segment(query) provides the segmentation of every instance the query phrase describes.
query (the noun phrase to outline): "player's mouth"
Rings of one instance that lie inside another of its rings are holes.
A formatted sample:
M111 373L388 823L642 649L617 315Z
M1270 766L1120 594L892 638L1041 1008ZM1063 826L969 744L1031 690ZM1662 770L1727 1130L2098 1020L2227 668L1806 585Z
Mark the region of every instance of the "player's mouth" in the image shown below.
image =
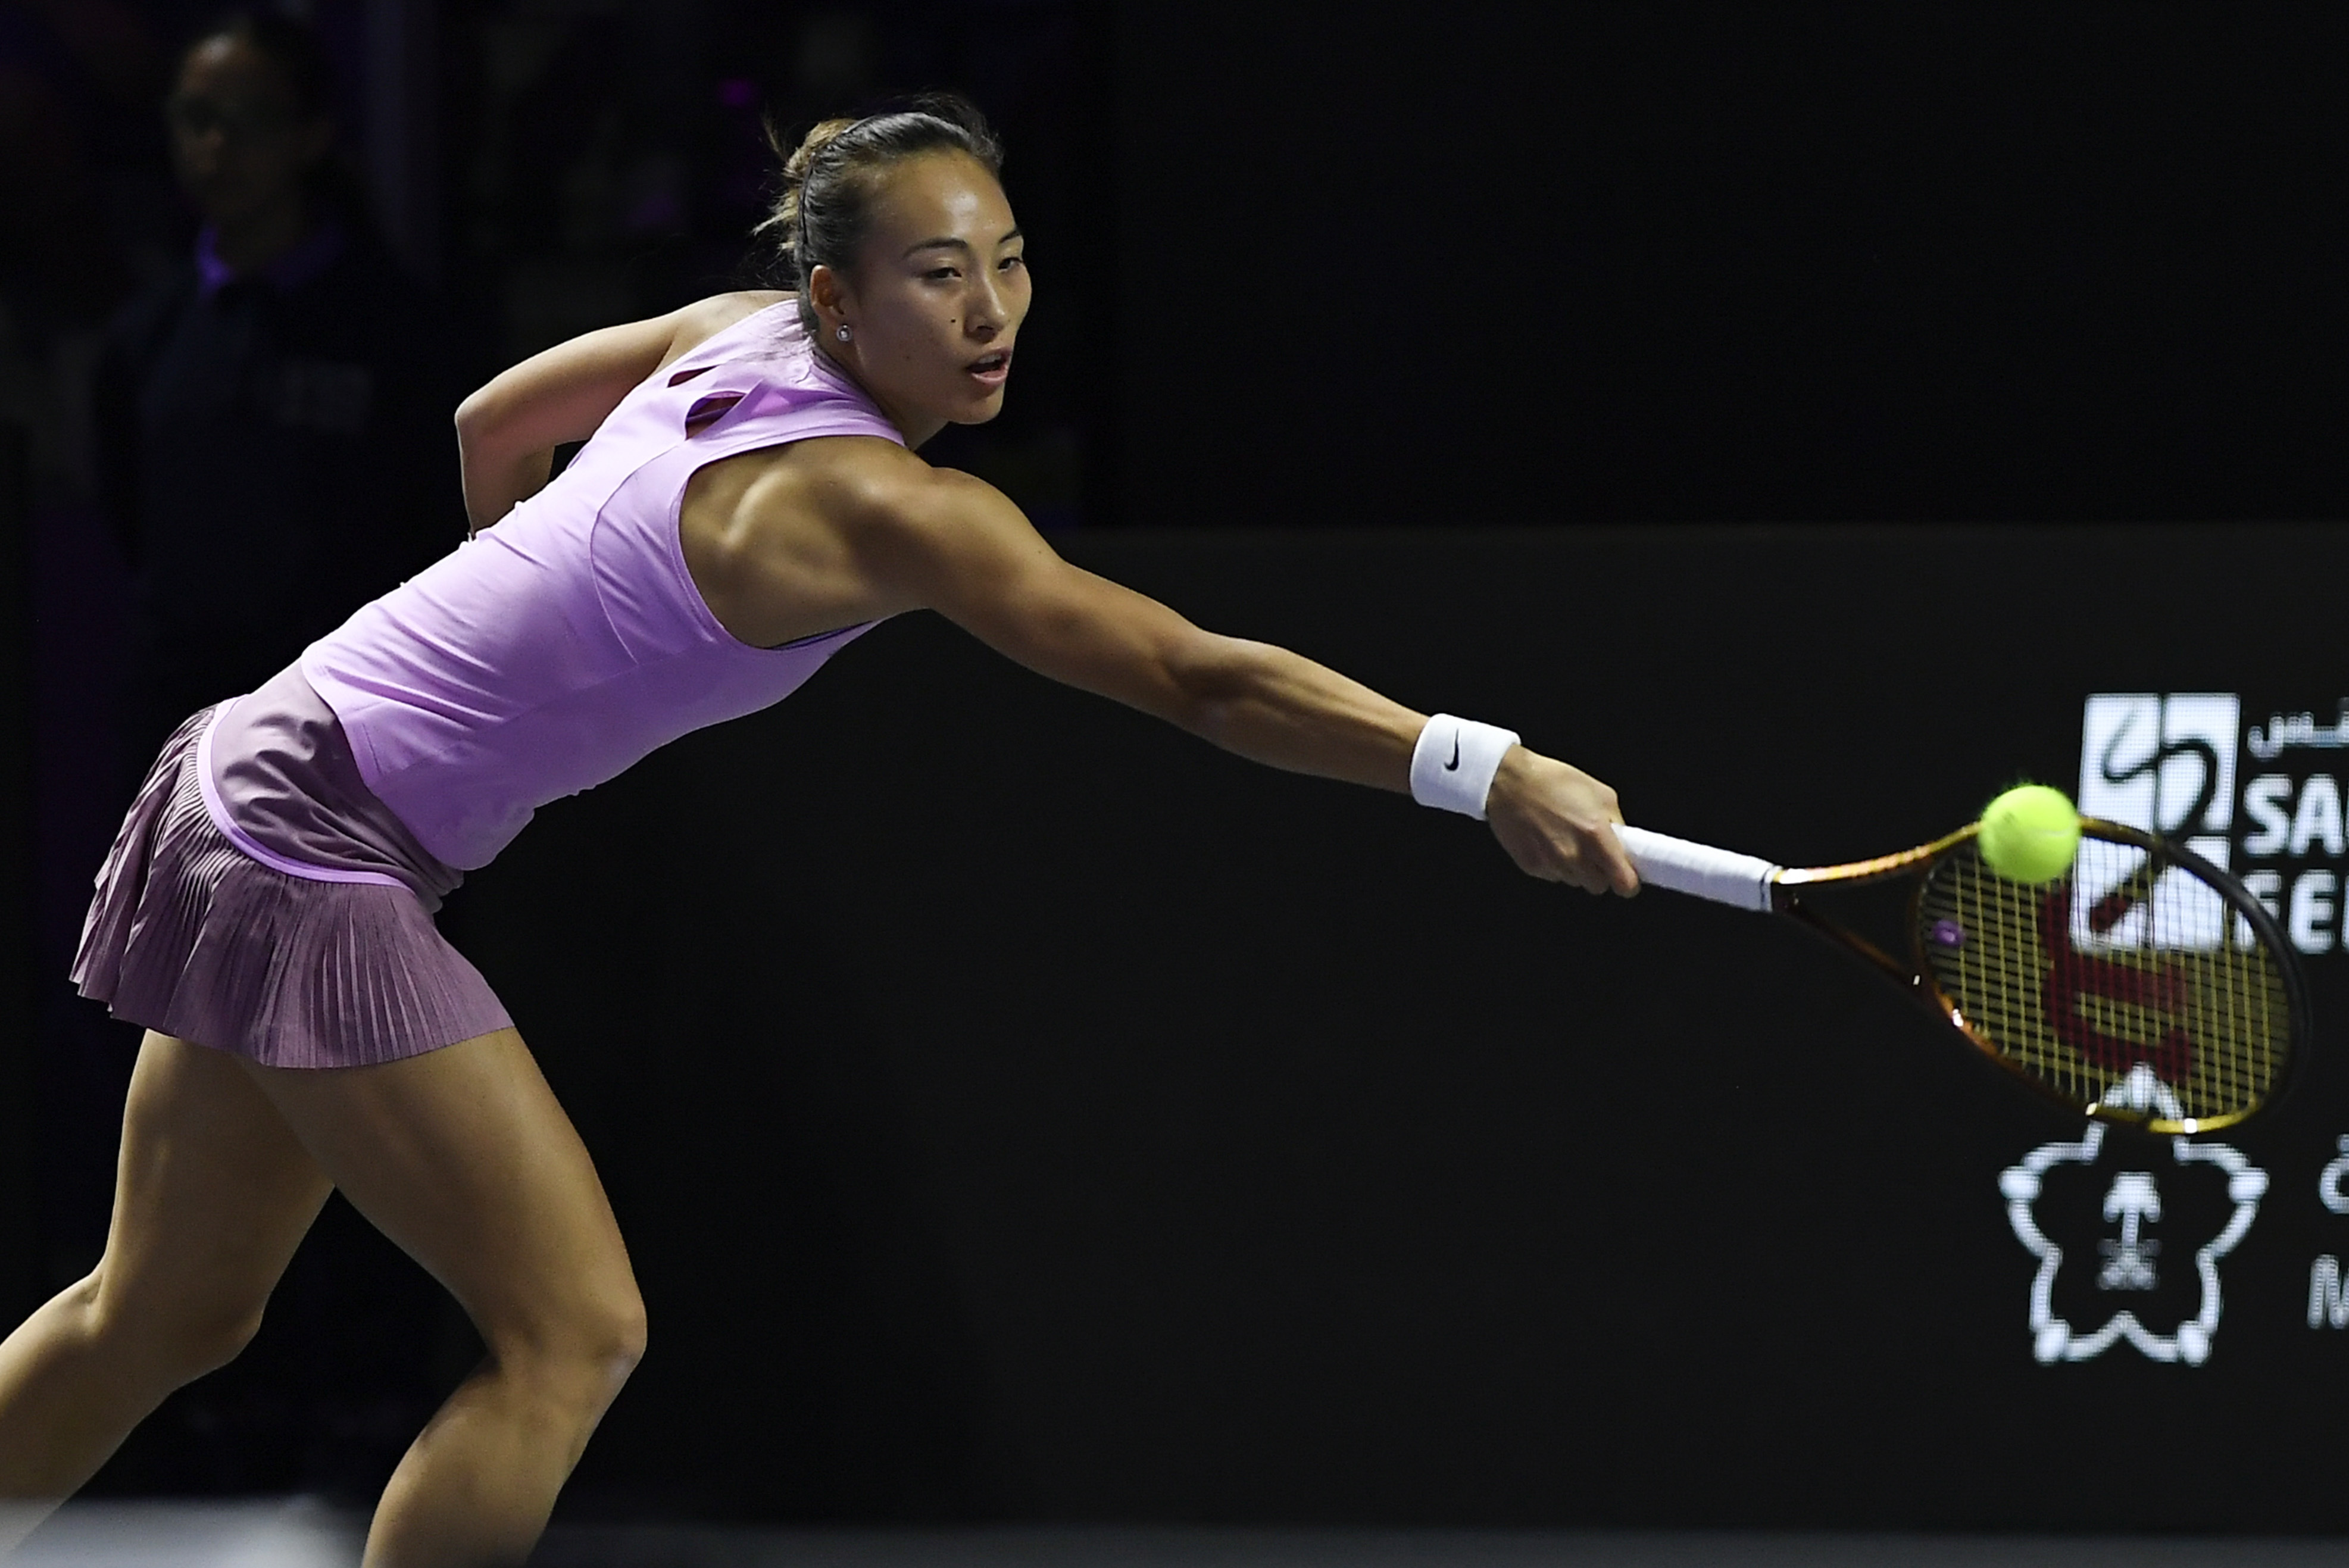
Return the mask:
M966 368L968 375L990 390L1001 387L1007 380L1011 359L1011 350L1006 348L994 351L970 363Z

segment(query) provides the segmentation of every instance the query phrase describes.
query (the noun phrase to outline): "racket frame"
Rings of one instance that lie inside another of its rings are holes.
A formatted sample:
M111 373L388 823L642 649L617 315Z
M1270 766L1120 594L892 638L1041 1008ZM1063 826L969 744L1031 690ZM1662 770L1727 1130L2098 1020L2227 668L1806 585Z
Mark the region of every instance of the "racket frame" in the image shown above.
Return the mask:
M1769 880L1771 908L1868 962L2004 1070L2045 1099L2095 1119L2155 1133L2192 1135L2234 1125L2284 1097L2301 1074L2312 1034L2312 1014L2303 975L2276 918L2231 875L2174 840L2106 820L2083 817L2085 836L2134 847L2183 866L2214 889L2277 956L2286 995L2291 1039L2283 1068L2262 1099L2241 1109L2205 1118L2164 1118L2099 1101L2082 1101L2054 1088L2014 1061L1969 1019L1942 988L1923 949L1921 908L1927 880L1920 873L1906 909L1911 952L1908 961L1896 958L1869 940L1812 910L1802 898L1814 888L1862 885L1922 872L1978 836L1980 823L1970 824L1928 844L1886 856L1834 866L1779 869Z

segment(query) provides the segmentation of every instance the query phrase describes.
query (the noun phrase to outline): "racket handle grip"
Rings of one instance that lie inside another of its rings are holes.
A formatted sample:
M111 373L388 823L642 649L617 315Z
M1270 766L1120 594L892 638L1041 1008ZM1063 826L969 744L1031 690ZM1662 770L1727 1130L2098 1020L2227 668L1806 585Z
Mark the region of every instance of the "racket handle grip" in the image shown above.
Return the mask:
M1783 868L1757 857L1737 853L1622 824L1615 824L1616 831L1644 883L1751 911L1767 913L1773 908L1771 889L1773 877Z

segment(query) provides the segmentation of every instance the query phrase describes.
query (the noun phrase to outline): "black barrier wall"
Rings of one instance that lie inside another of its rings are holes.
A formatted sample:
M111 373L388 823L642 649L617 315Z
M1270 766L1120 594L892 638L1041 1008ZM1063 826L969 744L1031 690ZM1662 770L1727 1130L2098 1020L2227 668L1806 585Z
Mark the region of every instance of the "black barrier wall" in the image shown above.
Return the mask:
M2349 119L2338 111L2349 12L2331 5L1902 5L1664 0L1446 5L1439 26L1333 25L1316 8L1126 0L1116 10L1115 366L1109 494L1121 522L1175 527L1261 520L1340 527L1662 521L2200 521L2339 517L2349 478L2336 433L2349 417L2349 331L2333 214L2349 205ZM1037 322L1057 315L1052 252L1039 234Z
M588 1454L568 1507L631 1501L792 1516L2340 1530L2349 1526L2336 1415L2349 1334L2319 1259L2349 1254L2349 1067L2326 1055L2283 1109L2216 1138L2267 1179L2238 1242L2216 1246L2241 1204L2165 1141L2120 1134L2082 1157L2083 1121L2029 1097L1874 977L1794 925L1656 894L1607 903L1521 878L1479 826L1389 797L1265 770L1002 662L932 616L880 627L781 710L685 740L612 785L554 808L461 894L461 939L504 993L602 1165L644 1282L654 1348ZM1666 530L1529 534L1082 537L1070 553L1222 629L1289 644L1413 704L1501 721L1616 784L1633 820L1804 864L1895 850L1954 827L2019 775L2076 786L2086 725L2111 787L2209 707L2168 696L2235 697L2234 773L2199 830L2260 871L2306 945L2323 1041L2349 1009L2339 890L2337 610L2349 534L2310 530ZM2119 1173L2154 1183L2157 1284L2124 1297L2095 1280ZM2038 1160L2043 1191L2018 1219L2001 1178ZM2181 1323L2209 1320L2206 1359L2178 1359ZM2052 1272L2024 1233L2066 1249Z

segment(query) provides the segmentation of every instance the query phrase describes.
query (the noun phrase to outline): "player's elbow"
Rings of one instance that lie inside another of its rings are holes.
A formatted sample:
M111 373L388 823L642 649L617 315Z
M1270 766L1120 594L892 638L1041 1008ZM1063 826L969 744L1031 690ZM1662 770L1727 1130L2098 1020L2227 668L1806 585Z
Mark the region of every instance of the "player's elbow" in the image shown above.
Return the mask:
M459 403L454 418L454 427L460 451L480 451L486 446L496 423L495 398L490 387L483 387L470 394Z
M494 459L514 445L517 400L495 380L475 389L459 403L453 420L460 452Z

